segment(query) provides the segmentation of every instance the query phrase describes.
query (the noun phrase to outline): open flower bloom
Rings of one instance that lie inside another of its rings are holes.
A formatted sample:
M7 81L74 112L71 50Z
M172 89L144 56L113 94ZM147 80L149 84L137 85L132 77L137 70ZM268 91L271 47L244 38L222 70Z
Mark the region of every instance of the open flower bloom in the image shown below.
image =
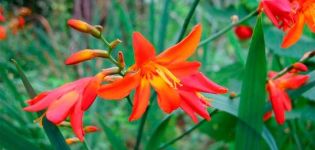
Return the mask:
M267 86L267 90L269 94L269 99L271 102L273 110L276 120L279 124L283 124L285 121L285 111L290 111L292 107L290 98L286 91L286 90L290 89L291 90L296 89L300 87L308 81L309 77L308 75L299 75L298 72L294 71L294 73L289 72L282 76L274 80L270 80L268 81ZM277 73L275 72L269 72L268 76L271 79L277 75ZM268 113L264 116L264 120L267 120L271 115L272 114Z
M74 132L78 138L82 141L84 140L84 133L82 120L84 111L88 109L95 99L97 95L97 90L100 86L102 80L106 74L102 72L93 77L86 77L64 85L60 87L53 90L40 93L39 95L32 99L26 102L30 105L24 108L25 111L33 112L37 112L46 109L45 114L38 119L41 122L44 115L50 121L55 124L59 124L65 120L69 115L70 119L70 122ZM83 107L82 100L86 100L86 103Z
M262 0L259 7L260 7L259 9L263 11L268 17L271 21L276 27L285 31L293 24L294 20L293 13L294 13L290 2L288 1L290 0Z
M282 47L285 48L289 47L296 43L300 38L303 32L304 24L307 24L311 31L314 32L315 32L315 1L313 0L291 0L292 5L293 9L297 9L295 11L295 15L296 21L293 25L288 31L285 36L283 40Z
M125 77L110 84L104 85L100 88L98 94L105 99L113 99L118 100L127 96L132 89L136 89L134 97L134 106L129 120L132 121L140 118L146 110L149 103L151 86L157 92L158 98L158 106L166 113L170 113L180 107L185 108L187 113L188 111L191 115L199 109L200 98L196 98L195 92L201 91L197 89L198 83L195 87L189 86L185 86L181 79L197 73L200 65L200 62L188 62L187 59L195 52L201 37L201 25L196 25L191 33L179 43L167 49L159 55L155 55L155 50L152 44L143 37L140 33L136 32L133 35L133 46L135 54L135 64L128 69L128 72ZM215 93L225 93L227 90L221 86L209 84ZM196 76L195 80L202 80L202 78L197 78ZM185 103L183 97L187 98ZM201 116L208 118L205 114ZM197 108L193 105L198 105ZM198 112L196 113L200 114L202 113Z

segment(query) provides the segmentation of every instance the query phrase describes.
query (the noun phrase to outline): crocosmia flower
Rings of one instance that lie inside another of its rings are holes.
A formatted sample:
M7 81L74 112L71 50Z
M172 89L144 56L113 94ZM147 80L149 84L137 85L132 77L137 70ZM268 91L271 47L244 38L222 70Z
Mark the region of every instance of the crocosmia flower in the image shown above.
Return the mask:
M291 102L290 98L286 91L287 89L291 90L296 89L300 87L308 81L309 77L308 75L302 75L298 74L297 70L294 70L294 72L289 72L282 76L274 80L269 80L267 84L267 90L269 94L269 99L271 102L273 110L276 120L279 124L283 124L285 121L285 113L286 111L290 111L292 109ZM277 75L277 74L278 73L270 71L268 75L270 79L271 79ZM272 116L271 115L269 111L264 117L264 121L265 120Z
M304 24L307 24L311 31L314 32L315 32L315 1L313 0L292 0L292 8L295 12L295 15L296 21L288 31L285 36L283 40L282 47L285 48L289 47L296 43L300 38L303 32Z
M235 27L234 31L236 35L238 38L238 39L242 40L246 40L250 38L251 38L253 31L251 27L249 26L244 25L240 25L236 27Z
M294 16L293 18L294 12L290 3L289 0L262 0L260 4L260 10L262 10L268 17L271 21L276 27L285 31L289 28L290 28L294 21Z
M40 122L45 115L48 120L57 125L66 120L69 115L70 119L70 122L74 132L78 138L82 141L84 140L84 134L83 125L82 121L84 112L92 104L98 94L96 92L100 85L105 75L103 72L98 74L94 77L86 77L70 83L68 83L60 87L53 90L40 93L39 95L32 99L26 102L30 105L24 108L25 111L36 112L47 109L46 110L43 116L39 118ZM86 102L86 105L82 105L83 98Z
M193 119L196 113L207 119L209 115L205 115L204 100L197 92L203 92L207 89L202 89L205 85L209 86L207 93L211 88L213 93L224 93L228 90L208 80L204 81L204 76L198 75L200 64L199 62L190 62L186 60L195 52L201 37L201 25L197 25L189 35L177 44L167 49L160 54L156 56L155 49L151 43L143 37L140 33L136 32L133 35L133 45L135 56L135 64L129 68L125 77L110 84L103 85L99 90L99 96L100 96L106 99L121 99L129 95L131 90L135 88L134 101L134 105L129 120L132 121L140 118L146 110L149 103L151 87L157 92L157 99L159 107L166 113L170 113L179 108L180 107L184 109ZM192 80L187 83L182 81L182 80L188 77L198 81L194 86ZM199 82L206 82L202 84Z

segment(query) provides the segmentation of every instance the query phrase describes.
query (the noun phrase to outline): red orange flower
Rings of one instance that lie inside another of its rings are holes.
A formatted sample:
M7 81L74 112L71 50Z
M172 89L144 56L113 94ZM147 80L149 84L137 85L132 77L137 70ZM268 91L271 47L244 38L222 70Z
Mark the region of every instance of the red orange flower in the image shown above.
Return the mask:
M292 2L293 9L295 9L295 15L296 21L288 31L285 36L283 40L282 47L285 48L289 47L296 43L300 38L303 32L304 24L307 24L309 28L310 28L312 32L315 32L315 1L313 0L291 0Z
M48 120L55 124L59 124L63 121L69 116L70 118L70 122L74 132L78 138L82 141L84 140L84 133L82 119L85 110L87 110L96 98L97 94L96 92L100 85L106 73L102 72L93 77L89 77L83 78L78 80L64 85L51 91L42 92L39 95L32 99L26 102L30 105L24 108L25 111L33 112L37 112L43 110L47 108L43 116L39 118L39 122L45 115ZM82 100L85 100L85 105L82 105Z
M156 56L154 46L139 33L135 32L133 35L133 44L135 55L135 64L128 69L128 72L125 77L110 84L104 85L99 89L99 96L100 96L106 99L121 99L127 96L132 89L136 89L134 99L134 104L132 112L129 119L131 121L135 120L141 117L146 110L149 103L151 85L157 93L158 97L158 104L164 112L169 113L180 107L181 107L192 116L195 113L199 114L203 117L208 118L199 103L204 100L200 98L194 99L197 97L196 92L202 92L202 84L192 85L182 81L183 78L188 77L197 73L200 65L200 62L188 62L187 60L195 51L201 38L201 25L197 25L189 35L177 44L169 48L160 54ZM228 90L218 85L214 84L212 86L210 83L208 89L213 89L214 93L224 93ZM195 75L194 79L197 81L204 81L204 78L199 75Z
M101 32L95 27L83 21L74 19L69 19L67 23L70 27L76 30L84 33L88 33L92 35L97 38L99 38L101 36Z
M271 102L273 110L276 120L279 124L283 124L285 120L285 111L290 111L292 107L290 98L286 92L287 89L296 89L300 87L308 81L309 77L308 75L299 75L297 71L293 73L290 72L274 80L269 80L267 84L267 90L269 94L269 99ZM277 75L277 73L275 72L269 72L269 78L271 79ZM264 117L264 120L268 119L271 116L270 113Z
M251 27L249 26L244 25L240 25L236 27L235 27L234 31L237 37L241 40L246 40L250 38L251 38L253 31Z

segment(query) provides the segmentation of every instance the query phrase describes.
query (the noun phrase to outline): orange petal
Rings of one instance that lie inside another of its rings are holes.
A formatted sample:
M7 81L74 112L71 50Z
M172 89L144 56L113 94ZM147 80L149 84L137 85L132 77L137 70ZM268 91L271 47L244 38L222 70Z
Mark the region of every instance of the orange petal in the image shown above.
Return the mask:
M127 96L131 91L133 89L138 86L138 85L140 81L140 73L138 72L139 73L128 74L123 78L116 81L112 83L101 86L99 90L98 91L98 95L103 98L106 99L120 100L121 99Z
M314 11L315 7L314 1L312 2L313 1L308 1L308 3L303 5L306 5L306 8L304 8L305 21L308 26L312 32L315 32L315 21L314 17L315 17Z
M151 84L156 91L158 95L158 103L160 107L164 112L169 113L178 108L180 104L180 98L179 94L177 90L169 86L161 77L157 76L153 76L153 77L150 81Z
M129 121L133 121L139 119L143 114L146 110L147 107L149 103L150 93L150 85L148 80L146 79L142 79L139 86L137 88L134 97L134 103L133 107L132 112L129 118Z
M175 76L179 78L190 75L190 74L197 73L199 69L200 65L201 66L200 62L194 61L196 62L185 62L187 61L183 62L171 64L167 66L166 66Z
M93 103L95 100L97 95L97 91L100 87L100 82L97 78L93 78L87 85L84 90L82 96L82 110L84 111L88 109Z
M297 75L293 74L291 75L286 79L282 79L286 81L281 82L286 89L296 89L300 87L306 83L308 81L309 77L308 75ZM284 77L286 76L281 76Z
M2 40L6 38L6 28L2 26L0 26L0 40Z
M202 30L202 28L200 24L197 24L193 29L191 33L180 42L164 51L159 55L157 57L157 62L161 63L162 64L167 64L179 62L184 61L188 58L194 53L198 46L199 41L200 41Z
M180 106L183 110L183 111L189 115L193 121L193 122L197 124L198 123L198 119L197 116L190 106L184 101L182 101L180 105Z
M73 91L64 95L60 98L54 102L49 106L47 111L46 114L47 119L55 124L58 124L65 120L69 113L73 105L78 101L80 96L77 92Z
M302 15L301 13L298 17L297 21L291 29L290 28L287 34L286 32L286 36L285 34L281 47L283 48L287 48L291 46L297 42L300 38L303 32L304 23L305 21L303 13Z
M83 120L82 122L84 111L81 110L81 102L79 101L80 102L76 103L71 114L70 115L70 121L73 131L77 137L78 137L81 142L84 140L83 122Z
M98 50L84 49L86 50L82 50L77 52L73 54L70 57L69 56L65 62L66 65L71 65L78 64L78 63L93 59L94 58L99 57L108 58L108 52L103 50Z
M135 62L138 67L139 67L144 63L149 60L155 57L155 49L151 43L140 33L138 32L134 32L133 35L133 45L135 56Z

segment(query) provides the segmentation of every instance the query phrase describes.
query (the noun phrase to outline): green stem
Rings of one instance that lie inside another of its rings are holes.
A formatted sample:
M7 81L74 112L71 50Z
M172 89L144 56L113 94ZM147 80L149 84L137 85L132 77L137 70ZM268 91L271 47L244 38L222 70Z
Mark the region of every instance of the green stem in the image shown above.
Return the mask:
M177 43L181 41L181 40L184 36L185 32L192 17L198 4L199 4L200 0L195 0L192 5L190 10L186 18L185 19L183 26L180 33L179 37L177 41Z
M143 131L146 120L150 106L151 105L149 105L146 110L146 111L141 120L140 125L138 131L136 143L134 149L135 150L139 150L140 145Z
M167 148L167 147L181 139L185 136L189 134L196 129L206 122L205 118L204 120L201 121L197 124L188 130L184 132L184 133L170 141L166 143L159 147L159 149L163 149ZM213 115L219 111L216 109L215 109L209 114L212 115Z
M198 46L201 46L208 43L208 42L212 41L217 38L219 37L228 31L235 26L239 25L240 24L254 16L258 14L258 11L256 10L252 12L237 22L235 23L233 23L228 26L224 28L220 31L211 36L204 40L200 42Z
M87 142L86 141L85 139L83 143L83 144L86 150L91 150L91 149Z

